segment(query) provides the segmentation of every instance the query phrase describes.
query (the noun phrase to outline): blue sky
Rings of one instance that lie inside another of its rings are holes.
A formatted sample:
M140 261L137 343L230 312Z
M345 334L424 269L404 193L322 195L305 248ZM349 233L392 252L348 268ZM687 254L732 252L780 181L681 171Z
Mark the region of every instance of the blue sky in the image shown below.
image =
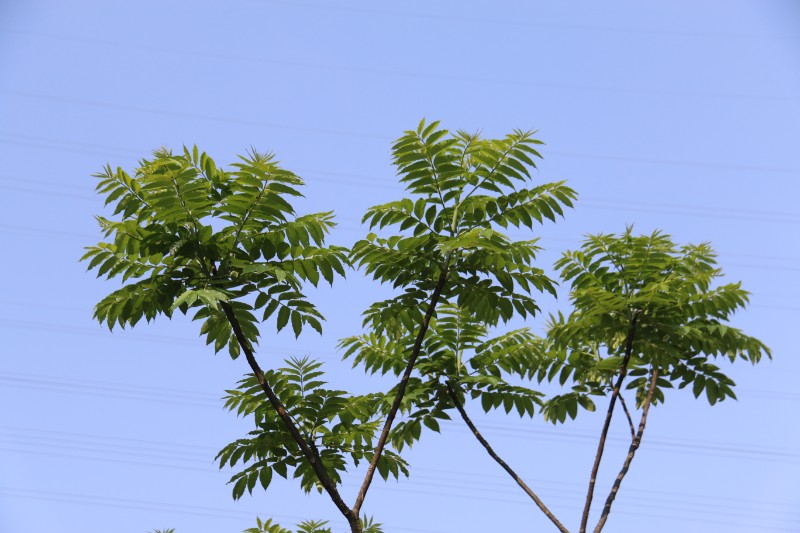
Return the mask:
M0 335L3 341L0 391L0 532L141 533L157 527L176 527L178 533L237 532L253 525L256 514L290 525L301 519L326 518L341 532L344 523L327 498L302 495L293 483L278 484L235 503L212 459L218 449L249 429L224 411L219 397L245 373L244 362L212 355L188 320L163 321L112 334L91 321L91 306L117 284L95 280L76 259L100 237L92 216L103 211L91 175L107 163L130 169L155 147L197 144L223 164L251 146L275 152L282 163L308 181L302 212L335 209L340 224L331 241L348 246L367 232L358 224L365 207L402 196L389 163L389 143L425 116L453 129L479 130L497 137L515 128L536 129L545 144L537 181L568 180L581 199L564 221L540 228L543 268L588 232L664 229L679 242L712 241L729 280L742 280L753 304L733 322L773 347L775 361L730 367L740 400L711 407L678 390L652 413L642 448L624 484L606 531L800 531L800 445L795 328L800 317L798 180L800 176L800 6L792 0L634 2L452 1L389 3L342 1L131 2L7 0L0 5L0 242ZM549 523L458 424L448 424L411 450L412 478L374 485L364 509L394 532L550 531ZM540 420L477 416L487 436L570 528L576 528L601 418L585 413L568 426L553 428ZM311 292L328 318L324 336L276 334L266 325L260 356L264 366L277 366L284 356L307 354L325 361L331 383L359 392L377 385L338 360L336 340L360 331L360 312L384 290L353 272L345 282ZM602 474L606 487L624 457L626 425L618 422ZM541 298L544 310L566 309L566 301ZM344 483L351 501L358 475ZM527 323L540 332L542 317Z

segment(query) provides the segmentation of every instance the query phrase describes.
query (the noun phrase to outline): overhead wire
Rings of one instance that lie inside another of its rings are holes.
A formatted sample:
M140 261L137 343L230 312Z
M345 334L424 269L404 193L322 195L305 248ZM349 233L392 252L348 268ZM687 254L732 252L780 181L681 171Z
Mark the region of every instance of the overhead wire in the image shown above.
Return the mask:
M794 95L779 95L753 94L695 90L673 90L661 88L593 85L537 80L512 79L496 76L491 78L393 69L345 65L338 65L284 60L259 56L243 56L239 54L225 54L214 51L190 50L159 47L137 43L113 41L104 39L24 32L17 30L0 29L4 33L32 34L38 37L54 40L81 42L94 45L111 46L177 55L192 56L217 59L245 61L249 64L258 63L317 70L362 73L372 75L391 76L408 79L436 80L466 83L470 83L543 88L547 89L646 95L654 95L672 97L709 98L718 99L722 98L735 99L779 101L797 101Z
M743 210L740 215L732 214L735 210L725 208L719 209L710 208L705 206L691 206L680 204L668 204L633 202L625 202L611 203L607 200L599 202L581 201L579 205L596 209L617 211L622 210L652 212L659 209L668 214L699 216L703 218L732 219L787 224L800 223L800 215L789 213L771 213L781 218L769 218L762 216L769 213L762 211ZM75 195L58 191L30 189L0 184L0 188L38 194L78 198L92 200L92 196ZM16 178L0 174L0 181L14 181L20 183L33 183L48 187L63 187L67 185L47 181ZM768 258L762 255L727 254L733 256L763 259ZM768 257L773 260L798 262L798 258L778 257ZM326 181L342 185L342 180L326 180L324 178L320 181ZM779 269L795 270L795 267L775 267ZM348 175L352 177L369 178L365 176ZM376 186L391 188L391 186L372 184ZM369 181L358 181L357 186ZM306 172L319 173L325 173L311 170ZM354 223L358 219L346 219ZM716 210L718 214L708 214ZM754 267L754 265L742 265L748 267ZM339 176L349 176L340 173ZM354 229L345 227L343 229Z
M99 449L113 453L126 450L143 451L150 453L149 457L155 459L189 458L188 462L204 462L210 464L215 463L211 458L217 451L214 447L183 443L156 441L144 439L81 433L76 432L7 426L0 426L0 438L14 438L28 446L44 446L61 448L60 443L70 444L78 448L94 452ZM507 476L494 473L488 473L475 469L459 470L422 467L414 467L413 478L421 477L437 481L446 480L460 486L490 486L502 488L509 488ZM725 496L668 491L639 487L628 489L638 494L648 494L644 499L661 500L679 497L683 497L704 506L703 500L715 501L714 506L721 507L746 504L778 508L785 507L789 502ZM549 487L547 491L570 492L575 488L579 489L583 487L582 483L560 479L537 479L537 483ZM351 474L344 482L348 483L358 477ZM518 494L512 485L507 493ZM789 511L785 514L800 515L800 511ZM198 450L186 453L186 448ZM84 443L89 445L83 449L79 446ZM453 484L444 484L449 488L453 488ZM157 455L166 452L166 456Z
M649 213L655 208L670 214L697 216L709 218L786 223L800 223L800 213L733 208L725 208L696 205L634 201L623 202L615 199L591 198L587 200L579 199L579 205L601 209L619 211L620 209L639 210L644 206ZM376 182L373 176L336 172L314 169L298 169L298 172L314 175L314 180L318 181L365 186L394 190L403 188L398 184ZM85 143L75 143L67 140L26 136L37 142L27 142L30 146L69 151L74 150L70 145L93 147L100 151L115 150L122 152L121 148ZM69 187L69 183L20 178L1 174L0 179L28 184L36 184L48 187ZM326 179L319 176L329 175L338 178L349 178L353 181L338 179ZM12 142L6 139L0 139L0 143ZM11 134L0 132L0 136L10 136ZM800 169L792 170L800 176Z
M0 437L0 444L17 444L19 447L0 447L5 451L85 460L132 464L157 468L172 468L217 473L214 469L191 466L203 460L202 454L192 453L182 455L183 462L190 464L158 463L98 455L106 447L112 455L121 452L122 457L137 456L145 458L172 460L172 455L164 456L161 450L142 452L144 440L135 438L136 447L118 444L126 440L121 438L106 439L114 444L97 446L96 441L103 438L96 435L86 436L90 441L84 447L79 440L76 446L75 441L54 436L65 432L37 431L46 436L46 444L28 439L8 439L7 435ZM768 519L795 522L800 516L799 512L782 510L780 503L747 501L732 505L724 498L717 498L717 502L706 501L705 495L691 495L659 491L651 496L641 496L639 489L629 489L630 496L618 512L630 515L625 506L632 505L649 509L667 509L681 514L667 515L663 518L697 521L698 517L686 517L686 513L699 513L713 516L720 515L754 519ZM513 487L501 482L507 478L496 474L480 474L481 482L476 482L473 474L466 479L457 479L459 474L449 471L414 468L415 472L428 472L421 482L413 481L414 487L399 485L382 485L375 488L380 491L446 496L458 499L478 499L525 505L529 504ZM576 491L580 492L582 485L576 483L539 481L537 483L550 498L558 495L553 507L565 507L564 500L580 501ZM50 451L53 447L59 450L65 449L92 452L89 456ZM420 490L419 486L451 489L448 493ZM576 490L554 488L552 484L570 486ZM760 506L770 506L774 509L753 508L754 503ZM181 445L176 445L175 455L180 455ZM508 496L501 499L493 498L496 493ZM346 479L342 486L348 488L351 480ZM47 447L44 451L33 449L37 446ZM710 520L709 523L722 523L717 520ZM491 493L484 490L491 485ZM667 507L658 504L666 503L671 504ZM453 493L453 488L463 492ZM499 482L487 481L487 477ZM742 511L736 514L730 510ZM653 516L649 511L645 516ZM750 504L748 509L743 503Z
M0 487L0 495L14 497L59 502L154 511L165 511L177 514L185 514L226 518L235 518L227 514L243 513L239 516L252 518L266 514L256 511L246 512L216 508L193 506L188 506L184 504L154 502L119 498L112 499L108 497L64 492L24 489L9 487ZM654 515L621 510L614 514L618 514L667 519L686 522L698 522L719 525L743 526L742 522L735 522L663 515ZM419 529L400 526L392 524L384 524L394 530L399 530L422 533L457 533L451 531ZM762 519L756 527L763 531L776 531L795 532L797 529L765 524ZM426 494L436 496L443 496L438 492L415 491L416 494ZM281 516L286 520L301 520L300 517L288 517L281 515L274 515L280 520ZM344 523L331 519L330 524L343 527ZM165 504L168 508L164 509Z
M14 231L27 232L73 237L88 241L89 242L96 241L101 237L98 235L82 234L73 232L67 232L45 228L40 228L3 223L0 223L0 229L6 229ZM800 267L791 266L747 264L732 262L726 262L726 266L733 267L751 269L760 269L778 271L800 271ZM337 231L360 232L364 230L360 227L345 225L338 225ZM550 241L554 241L569 242L576 246L581 243L568 239L562 239L550 237L543 237L541 240L545 242ZM783 257L772 257L769 259L781 261L794 262L795 258ZM740 254L730 254L735 256L749 258L767 258L763 256ZM796 310L792 307L778 306L773 309ZM753 307L760 307L769 308L770 305L754 304Z
M408 17L416 20L428 18L440 20L470 22L477 23L482 25L521 26L527 28L566 30L580 32L593 31L603 33L617 33L653 35L670 35L684 37L719 38L728 40L733 39L740 39L797 40L797 35L779 35L700 31L694 30L678 30L671 28L623 27L612 27L587 24L580 24L546 21L539 18L533 20L513 19L497 19L489 17L473 17L465 16L463 12L453 13L450 9L447 13L378 9L367 7L327 3L323 4L303 1L259 0L246 0L252 3L263 5L277 5L287 7L298 8L325 9L331 11L338 11L359 12L390 17Z
M125 400L141 401L222 409L222 402L197 392L88 380L66 379L62 377L42 376L31 374L0 372L0 382L6 386L31 390L43 390L51 392L118 398ZM708 455L757 460L782 461L800 461L800 454L792 449L772 446L749 446L703 440L659 438L648 438L649 447L657 449L694 455ZM533 435L538 439L577 442L595 441L597 435L588 431L540 429L529 427L522 423L501 423L486 421L480 424L487 434L497 437L512 437L517 438L521 435ZM457 422L443 420L441 425L457 432L467 431ZM625 447L629 444L629 439L611 435L609 441ZM796 394L793 399L800 399Z
M362 133L345 130L335 130L299 127L283 124L263 122L246 119L239 119L201 115L194 115L190 113L156 110L121 104L102 103L56 96L52 96L52 100L94 107L117 109L186 118L192 118L220 122L240 122L251 125L277 129L297 130L302 132L381 140L388 143L395 140L388 136L375 133ZM795 168L721 163L715 162L692 161L642 158L618 155L596 154L567 151L547 150L549 156L606 160L651 164L661 166L697 167L739 171L799 175L800 169ZM16 95L22 97L51 99L48 96L1 90L0 94ZM26 141L12 140L16 144L22 144Z
M180 462L193 464L204 463L210 466L215 462L211 459L216 450L210 447L193 446L198 452L187 452L184 445L176 443L159 443L142 439L111 438L99 435L88 435L69 432L2 427L0 434L0 443L20 445L19 449L35 454L40 454L34 448L38 446L50 449L90 452L88 456L65 455L70 457L91 460L107 460L110 453L112 462L116 462L119 457L140 457L146 459L167 460L173 463L156 463L138 461L134 463L156 467L171 467L176 459ZM421 477L427 480L420 485L453 488L481 489L489 486L496 487L497 491L512 495L517 494L513 486L508 486L506 477L497 474L469 473L419 467L414 469L414 479L419 478L418 472L423 472ZM716 504L706 500L706 495L695 495L665 491L650 491L651 496L641 496L639 488L635 488L630 498L647 502L659 502L667 500L681 504L692 504L708 507L742 509L742 504L746 504L779 508L786 504L778 502L741 499L737 502L718 496ZM537 484L546 489L548 493L561 493L572 496L581 487L581 483L538 479ZM197 467L189 469L216 473L215 469ZM783 512L776 508L777 513L800 516L796 511ZM23 438L25 434L40 435L40 439ZM679 497L690 498L690 502L680 501ZM475 476L480 476L481 482L475 482ZM57 452L56 456L63 456L63 452ZM355 479L355 473L347 477ZM204 449L207 453L201 453L199 449ZM557 489L559 485L568 488ZM761 508L752 510L762 512Z

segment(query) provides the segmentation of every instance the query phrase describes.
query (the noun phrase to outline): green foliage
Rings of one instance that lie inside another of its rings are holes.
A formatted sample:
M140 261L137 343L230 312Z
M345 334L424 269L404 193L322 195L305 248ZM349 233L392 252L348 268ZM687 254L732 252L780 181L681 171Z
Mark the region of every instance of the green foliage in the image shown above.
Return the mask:
M280 526L271 519L264 521L257 517L257 527L249 528L242 533L332 533L332 528L326 527L329 521L320 521L312 520L299 523L295 532ZM362 520L363 533L382 533L381 525L374 522L371 518L364 516Z
M290 530L282 527L271 519L267 519L266 521L262 521L260 517L256 518L257 523L256 527L246 529L242 533L294 533Z
M178 155L159 149L132 174L107 166L99 175L98 191L112 211L111 218L97 217L106 240L88 248L83 258L99 277L120 278L123 285L96 304L95 318L112 329L180 311L202 322L201 333L217 352L225 348L234 359L244 346L255 374L247 375L225 397L225 406L255 424L246 437L226 445L215 457L221 467L241 468L230 479L234 500L258 486L267 489L275 475L297 479L304 492L326 489L355 532L362 497L349 512L336 490L346 469L374 458L384 417L393 418L398 404L402 417L389 433L392 450L384 449L375 466L384 480L410 474L400 452L420 439L424 428L437 432L458 403L474 399L486 413L497 409L531 418L538 412L554 424L575 418L580 409L595 410L594 397L606 395L626 377L640 407L654 383L653 404L664 402L664 389L689 387L712 404L734 397L734 383L712 359L757 361L772 354L764 344L728 324L734 313L746 305L749 295L736 283L720 284L714 253L707 244L676 246L667 235L633 236L631 227L621 235L590 235L578 251L566 252L555 265L563 282L571 284L572 313L551 315L544 340L525 328L490 335L500 322L537 315L536 292L556 293L556 283L533 265L539 250L536 239L514 241L505 233L509 227L528 229L563 215L577 195L562 182L533 184L539 142L532 133L518 130L498 140L460 131L453 133L423 119L416 130L408 131L392 146L393 161L410 197L371 207L363 217L371 232L350 251L324 243L334 223L330 212L297 216L290 202L304 182L279 166L272 155L252 151L225 171L195 147ZM306 358L291 358L283 368L262 372L249 355L259 338L258 322L274 319L278 332L289 325L297 337L307 325L321 333L322 316L301 292L305 283L332 282L353 263L378 282L391 284L400 294L372 305L363 314L366 333L341 340L343 355L368 373L411 377L388 392L358 396L326 387L320 363ZM259 519L246 533L293 533L272 521ZM330 533L327 520L301 522L294 533ZM549 398L526 384L555 382L563 390ZM380 525L365 516L361 519L363 533L381 533ZM237 338L231 325L238 324L243 339Z
M322 462L337 485L348 464L358 465L363 459L370 460L374 451L375 434L380 426L380 407L385 399L379 393L353 397L342 391L325 388L322 379L321 363L304 358L287 360L287 367L265 373L265 379L269 382L308 442L313 442L319 450ZM249 376L240 381L237 389L229 390L225 400L226 407L240 416L252 416L256 428L248 434L248 438L239 439L223 448L216 456L221 468L227 465L233 467L240 463L247 466L231 478L234 499L239 499L246 491L251 492L258 483L266 490L275 473L285 478L291 473L294 478L299 478L302 489L307 492L314 488L322 492L322 486L296 443L275 411L263 398L260 385L254 376ZM383 479L408 475L406 462L397 454L389 452L384 454L378 467Z
M448 281L442 293L443 301L459 305L486 324L492 325L518 314L524 317L539 311L531 295L533 291L555 292L553 282L539 269L531 266L538 248L535 240L512 241L501 230L510 226L532 228L546 219L553 220L571 205L576 193L560 182L528 187L535 158L541 157L535 147L541 143L530 132L516 131L501 139L482 139L479 135L440 129L438 121L427 125L423 120L415 131L407 131L393 146L393 161L411 197L371 207L362 219L374 230L383 232L390 226L399 230L396 235L382 236L372 233L354 245L351 256L354 262L376 280L405 290L397 297L373 304L365 313L364 325L377 335L415 329L425 311L424 303L444 272Z
M481 322L465 309L449 304L440 307L437 318L431 322L429 333L424 340L416 368L417 377L411 378L401 409L406 414L405 419L394 427L391 436L393 446L399 451L420 439L423 427L439 432L439 420L450 420L449 410L456 408L447 391L448 384L462 396L466 394L479 402L485 412L501 408L507 413L514 411L521 416L533 416L542 403L542 394L519 384L520 380L530 380L534 375L531 369L542 364L542 342L525 327L491 338L486 324ZM405 365L404 357L411 349L413 338L410 332L402 333L393 338L372 333L347 338L340 341L340 347L344 352L344 358L353 358L353 366L363 365L365 372L400 375Z
M732 389L734 382L710 362L709 358L743 359L755 364L765 355L772 356L762 342L727 324L733 314L748 302L748 293L738 283L716 284L722 273L716 266L715 255L708 244L676 246L667 235L657 232L647 236L634 236L629 227L622 235L590 235L579 250L566 252L556 265L563 280L571 283L570 297L575 309L569 316L551 316L546 350L548 354L535 369L536 379L575 384L574 394L556 397L545 408L545 416L553 422L563 422L567 414L573 418L579 403L590 401L588 395L601 395L610 392L612 379L621 373L628 342L631 348L627 370L632 379L626 387L636 391L637 405L643 402L655 368L658 372L653 404L664 402L664 389L691 385L696 398L704 393L711 404L735 397Z
M340 347L369 372L400 374L407 365L432 294L441 286L439 311L435 313L416 364L416 376L409 381L400 408L406 417L392 429L392 444L398 451L420 438L423 426L438 431L438 420L450 418L446 411L454 407L445 387L448 383L478 399L486 410L501 408L532 416L540 394L505 379L503 373L525 374L523 358L532 356L532 335L524 329L488 343L486 329L515 316L528 317L540 311L532 295L543 290L555 294L554 282L532 264L539 249L535 239L514 241L503 232L508 226L531 229L545 220L555 221L573 201L576 193L561 182L531 186L535 158L540 158L533 132L515 131L501 139L483 139L479 135L440 129L438 121L427 125L423 119L416 130L406 132L392 147L393 161L410 197L369 208L363 219L374 232L354 245L350 259L376 280L402 290L396 297L373 304L364 314L364 326L370 333L342 340ZM386 396L395 398L404 385L399 385ZM524 348L513 350L510 344L523 342ZM502 350L515 353L505 360ZM392 227L396 234L383 235ZM470 360L471 372L464 365Z
M133 175L108 166L99 174L98 193L105 195L117 220L96 217L107 240L89 248L82 259L90 261L87 267L108 278L120 277L125 285L98 302L94 317L110 327L134 325L143 318L149 321L161 313L169 317L176 310L197 309L194 318L203 321L202 332L217 351L228 345L231 357L238 357L239 347L219 303L229 301L249 343L254 344L260 335L256 324L275 315L278 331L290 323L296 336L307 325L320 332L322 316L300 291L303 281L316 285L321 278L331 284L336 274L343 276L348 260L342 247L324 247L325 236L334 225L331 212L297 216L288 199L301 196L298 188L304 184L299 177L279 167L272 156L252 151L226 172L196 147L177 156L165 150L156 151L151 160L142 160ZM253 313L264 309L260 319Z

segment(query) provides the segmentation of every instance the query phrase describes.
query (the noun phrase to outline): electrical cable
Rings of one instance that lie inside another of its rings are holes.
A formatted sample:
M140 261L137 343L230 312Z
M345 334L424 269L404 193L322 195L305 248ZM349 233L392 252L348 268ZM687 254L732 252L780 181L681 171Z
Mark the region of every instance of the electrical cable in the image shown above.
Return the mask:
M222 407L221 399L214 401L210 396L203 398L195 393L155 387L142 387L130 385L104 384L90 380L38 379L26 375L12 374L4 372L0 374L0 384L28 390L32 388L54 392L118 398L135 401L153 401L166 404L187 405L195 407ZM703 440L648 438L648 446L654 449L687 454L742 459L776 461L777 462L800 461L800 454L792 449L769 446L738 446ZM522 435L535 436L537 440L566 441L577 443L597 440L593 432L558 429L557 434L549 429L538 429L515 424L488 422L480 424L486 433L494 438L510 437L518 438ZM450 431L467 432L466 428L457 422L442 420L441 425ZM631 439L610 435L608 441L620 446L627 446Z
M42 37L57 40L89 43L106 47L110 46L144 50L174 56L181 54L217 59L246 61L248 64L259 63L317 70L359 73L370 75L391 76L408 79L422 79L466 83L524 87L534 87L559 90L565 90L642 95L654 95L672 97L711 98L716 100L722 98L735 99L778 101L796 101L796 97L788 95L765 95L737 93L726 93L690 90L674 90L651 88L635 88L619 86L607 86L534 80L511 79L498 77L488 78L469 76L458 76L426 72L368 67L359 67L270 59L262 57L250 57L206 51L169 49L158 47L114 41L47 34L37 34ZM0 30L6 33L24 34L25 32L9 30Z
M679 520L704 521L696 517L687 517L686 513L698 512L713 516L720 515L763 520L767 519L796 522L799 514L793 511L750 509L750 514L731 513L730 509L742 511L746 510L741 505L733 506L722 504L706 503L693 497L690 501L666 500L669 506L657 505L665 502L663 495L651 498L634 495L639 490L629 489L633 493L617 512L617 514L636 514L625 510L626 506L638 501L637 508L642 507L642 502L647 508L673 510L676 515L666 515L660 517ZM492 497L484 493L479 496L474 495L486 487L485 483L467 483L460 481L457 486L451 484L438 482L416 482L417 486L469 490L468 494L434 492L391 485L378 485L375 490L382 491L443 496L461 499L487 500L522 505L530 504L511 486L500 489L493 489L492 494L504 494L509 496L501 499ZM35 450L30 447L42 444L35 441L23 441L11 442L20 446L15 448L0 447L5 452L52 456L93 461L100 461L147 466L161 469L166 468L211 472L215 470L170 463L156 463L115 458L99 457L97 453L97 447L83 449L91 451L92 455L79 455L57 452ZM581 497L573 491L552 488L545 491L552 497L554 491L562 494L552 506L566 508L563 500L580 501ZM48 438L47 445L63 449L73 449L82 450L80 446L70 446L57 439ZM125 455L139 455L147 457L148 454L133 454L125 451ZM574 482L573 486L580 492L581 485ZM488 475L492 478L503 480L502 476ZM713 520L706 520L710 523L725 523ZM0 439L0 443L8 443L7 439ZM199 461L191 459L185 462L194 463ZM654 516L649 512L640 516ZM719 509L709 513L708 508ZM347 480L342 487L350 486ZM158 460L165 457L152 456ZM114 450L120 445L114 444ZM683 494L671 493L679 496ZM441 480L437 475L436 480Z

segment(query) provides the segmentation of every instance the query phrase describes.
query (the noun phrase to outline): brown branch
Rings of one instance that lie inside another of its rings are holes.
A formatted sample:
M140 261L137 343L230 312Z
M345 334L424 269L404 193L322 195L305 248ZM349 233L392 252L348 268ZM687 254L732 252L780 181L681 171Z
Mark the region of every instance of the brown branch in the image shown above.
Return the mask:
M639 423L638 430L629 448L628 454L606 500L601 516L593 533L600 533L607 520L616 495L633 459L635 454L641 443L649 410L656 387L658 376L658 370L656 367L653 371L651 383L643 405L643 412Z
M551 521L558 529L562 533L570 533L565 527L553 514L543 502L527 485L522 479L506 462L501 459L482 435L467 414L457 395L449 383L446 386L448 394L465 422L481 445L485 448L487 452L515 481L522 489L535 503L539 508Z
M313 440L307 439L302 435L290 415L265 378L264 373L256 361L252 347L244 335L239 322L231 305L226 302L219 303L231 326L235 336L253 372L272 406L309 463L320 482L336 506L349 523L352 533L360 533L362 529L358 514L349 508L340 495L334 482L330 477L321 460L320 454Z
M371 483L379 460L385 447L394 420L399 410L412 372L422 347L422 343L439 298L447 280L449 263L452 252L446 256L441 273L431 295L427 311L422 321L410 356L404 372L398 385L396 395L385 422L363 482L352 510L357 518Z
M585 533L589 517L595 484L607 437L616 401L620 394L622 384L627 374L627 366L631 358L633 341L637 323L638 316L638 312L634 310L629 326L625 344L625 353L622 364L619 377L613 390L604 424L602 429L594 462L592 469L580 526L579 533Z
M636 438L635 437L636 433L631 415L627 407L626 403L622 394L619 395L619 400L627 419L632 439Z

